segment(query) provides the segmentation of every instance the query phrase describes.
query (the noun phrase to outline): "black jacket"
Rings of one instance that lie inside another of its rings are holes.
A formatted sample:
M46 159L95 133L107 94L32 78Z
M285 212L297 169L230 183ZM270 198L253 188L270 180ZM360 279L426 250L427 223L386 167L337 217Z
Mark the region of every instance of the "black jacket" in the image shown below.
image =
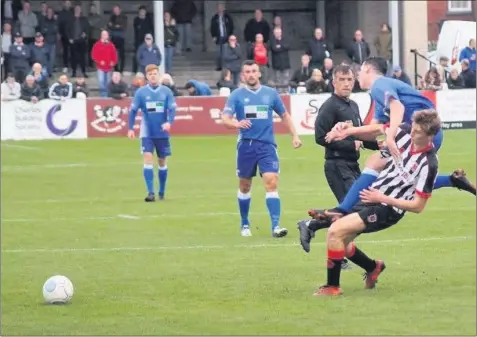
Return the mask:
M13 19L14 21L18 20L18 14L23 8L22 1L20 0L13 0L12 3L12 9ZM1 0L1 19L2 25L5 21L4 12L4 8L5 0Z
M212 37L216 39L216 41L215 39L216 44L223 44L227 42L228 41L228 37L233 34L234 29L234 25L233 20L229 14L225 13L224 12L223 17L225 28L225 36L221 37L220 34L219 19L219 15L217 14L214 15L211 20L210 29L210 33Z
M447 79L447 84L449 89L464 89L465 87L464 79L459 75L455 80L451 78L451 76L450 75Z
M128 88L127 84L123 81L121 80L118 84L111 82L110 83L108 87L109 97L116 99L123 99L123 97L121 97L121 94L124 93L128 94Z
M476 72L469 68L467 69L462 71L460 75L463 79L464 80L465 88L476 88Z
M312 79L308 79L310 80L306 81L306 92L309 94L318 94L328 92L328 87L325 82L324 80L320 81L316 81Z
M320 69L323 65L325 57L331 58L331 51L331 47L327 41L323 39L318 40L314 37L309 43L306 53L311 57L310 65L311 64L311 68L316 68ZM327 56L326 52L330 53L330 56Z
M74 37L74 21L78 19L79 20L80 20L81 31L81 35L80 36L76 41L86 41L88 37L89 31L89 23L87 19L82 16L78 18L74 17L70 20L72 21L67 25L66 30L66 35L69 41L70 40L75 40Z
M164 25L164 46L167 47L175 47L177 42L179 38L179 33L176 26L174 25L170 25L168 26Z
M229 43L228 45L223 46L222 57L222 62L223 68L229 69L232 72L240 72L242 61L242 51L241 47L238 43L235 48L230 47Z
M355 40L348 46L347 51L348 56L351 60L351 61L355 63L362 64L370 55L370 50L369 45L364 39L359 42Z
M295 88L297 87L300 82L305 82L310 78L312 73L312 69L309 67L305 68L301 67L301 68L295 71L292 76L289 83L290 87Z
M144 39L146 34L150 34L154 36L154 25L152 17L148 15L147 14L145 18L141 18L138 16L134 19L133 23L134 29L134 43L136 48L137 48L144 43Z
M29 87L25 82L21 87L21 94L20 99L27 101L31 101L32 97L37 97L39 101L40 100L44 97L41 90L40 86L36 83L34 83L33 87Z
M197 13L197 8L192 0L176 0L171 8L170 12L172 16L176 21L177 24L193 23L191 22Z
M245 41L251 43L255 42L256 35L260 33L261 34L262 34L264 39L264 43L267 43L269 39L270 35L270 26L267 21L263 19L259 22L258 22L253 18L248 21L244 30L244 33Z
M70 10L63 9L60 11L57 18L58 22L58 29L59 33L62 37L66 37L66 35L67 27L70 26L74 16L74 13L72 8L68 9Z
M326 143L325 138L326 134L331 131L335 124L339 122L352 121L354 126L359 126L363 124L359 112L359 107L355 101L342 98L333 93L332 96L325 101L319 109L315 124L315 142L325 148L325 159L341 159L354 162L358 161L360 156L360 152L356 151L355 144L356 137L349 137L343 140ZM363 147L374 150L379 149L377 141L363 141Z
M58 20L54 18L48 19L50 18L46 18L41 21L39 28L40 33L41 32L44 37L44 42L48 44L57 44L58 25Z
M13 44L10 47L10 58L9 60L12 71L18 69L22 69L24 70L30 68L29 62L31 57L31 48L24 44L19 45Z
M277 40L273 35L270 40L269 46L272 56L272 68L275 70L286 70L291 68L290 64L289 51L290 47L287 40L282 37L282 40Z

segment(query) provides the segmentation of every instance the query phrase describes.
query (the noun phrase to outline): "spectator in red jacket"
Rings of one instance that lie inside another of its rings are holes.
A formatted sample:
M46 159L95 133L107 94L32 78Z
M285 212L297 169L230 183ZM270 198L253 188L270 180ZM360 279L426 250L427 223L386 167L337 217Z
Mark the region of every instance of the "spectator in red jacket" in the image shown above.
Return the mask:
M104 30L101 33L101 39L94 44L91 52L91 56L96 65L97 69L97 75L99 87L100 95L102 97L108 97L108 86L111 80L112 72L114 67L118 61L118 57L116 48L113 43L111 43L109 39L109 35L108 31Z

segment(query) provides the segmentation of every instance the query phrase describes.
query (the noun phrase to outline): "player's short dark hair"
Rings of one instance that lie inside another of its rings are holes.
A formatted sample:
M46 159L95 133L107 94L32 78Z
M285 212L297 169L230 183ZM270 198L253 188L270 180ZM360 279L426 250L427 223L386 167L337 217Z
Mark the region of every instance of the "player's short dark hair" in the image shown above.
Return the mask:
M191 88L194 88L195 90L195 85L194 87L193 83L189 82L187 82L185 86L186 91L187 90Z
M243 62L242 67L243 68L245 66L250 66L257 65L258 67L258 63L256 61L252 60L247 60Z
M421 110L414 113L412 118L413 122L419 125L425 131L427 135L432 136L437 134L441 128L441 120L437 111L433 109L424 109L426 110Z
M365 64L372 67L375 71L381 74L386 74L387 72L388 67L386 59L385 59L381 57L369 57L364 61L364 65Z
M335 67L333 71L333 78L335 78L337 74L347 74L350 72L355 76L354 72L351 66L347 64L342 63Z

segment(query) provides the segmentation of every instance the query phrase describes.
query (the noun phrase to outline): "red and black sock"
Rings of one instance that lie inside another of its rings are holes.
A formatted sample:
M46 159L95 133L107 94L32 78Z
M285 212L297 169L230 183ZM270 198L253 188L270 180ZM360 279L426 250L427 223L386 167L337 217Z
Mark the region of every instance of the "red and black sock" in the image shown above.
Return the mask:
M341 250L337 251L328 249L327 270L327 285L334 286L338 287L340 285L340 281L341 265L344 259L345 255L345 251Z
M352 247L350 251L348 253L346 257L355 264L362 268L367 272L371 272L376 269L376 264L375 260L370 259L364 252L359 249L352 242Z

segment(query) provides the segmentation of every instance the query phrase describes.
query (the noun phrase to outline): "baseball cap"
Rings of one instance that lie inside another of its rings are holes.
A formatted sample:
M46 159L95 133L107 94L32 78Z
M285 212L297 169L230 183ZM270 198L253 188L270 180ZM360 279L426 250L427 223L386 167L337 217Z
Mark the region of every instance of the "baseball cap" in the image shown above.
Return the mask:
M145 35L145 39L152 39L152 37L153 39L152 34L149 34L149 33Z
M393 72L397 72L402 71L402 69L399 65L395 65L394 67L393 65Z
M43 37L43 36L41 32L36 32L35 37Z
M22 37L21 33L20 32L16 32L14 36L17 37Z

